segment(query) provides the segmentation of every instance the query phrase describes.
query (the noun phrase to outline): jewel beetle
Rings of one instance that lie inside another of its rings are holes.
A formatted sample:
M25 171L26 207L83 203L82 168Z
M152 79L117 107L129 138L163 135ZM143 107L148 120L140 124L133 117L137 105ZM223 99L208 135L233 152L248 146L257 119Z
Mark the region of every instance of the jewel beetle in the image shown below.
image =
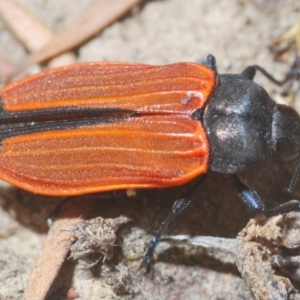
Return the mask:
M195 63L179 63L162 66L154 66L132 63L108 62L85 63L48 70L11 84L0 90L0 141L0 179L34 193L49 195L66 196L138 188L159 188L181 185L206 173L209 168L214 171L232 174L239 196L253 210L271 215L299 209L299 201L292 201L271 209L267 209L256 192L242 181L239 174L256 168L268 161L287 162L298 157L300 148L300 117L293 108L275 103L263 88L252 81L257 69L273 81L273 77L258 66L247 67L241 74L218 74L214 57L209 54L206 65ZM173 217L182 211L196 196L196 191L188 198L175 201L172 211L153 239L143 261L148 264L160 236ZM290 190L294 188L299 171L298 167L293 178Z

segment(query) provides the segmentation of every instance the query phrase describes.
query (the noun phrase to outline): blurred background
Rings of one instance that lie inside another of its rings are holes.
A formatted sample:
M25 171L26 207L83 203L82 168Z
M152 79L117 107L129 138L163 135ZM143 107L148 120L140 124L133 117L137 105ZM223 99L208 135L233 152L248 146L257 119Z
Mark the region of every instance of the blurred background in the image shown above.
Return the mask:
M12 1L0 0L0 73L3 85L17 75L21 77L48 67L88 61L125 61L152 64L165 64L183 61L201 62L209 53L216 56L219 73L241 73L246 66L256 64L262 66L277 78L282 80L299 51L300 29L300 2L296 0L192 0L186 1L176 0L134 1L123 9L122 0L106 1L86 0L18 0ZM155 278L146 278L138 269L139 261L124 263L129 274L121 289L116 288L113 283L119 278L115 267L116 263L94 270L86 270L69 261L62 271L61 276L53 286L49 299L66 299L66 292L72 285L79 294L78 299L255 299L240 276L231 258L211 251L192 249L193 257L185 256L182 250L178 249L160 258L155 265ZM33 195L2 183L0 194L0 299L20 299L31 269L45 238L47 227L44 221L58 199ZM199 201L172 225L169 232L234 237L254 214L246 209L237 196L231 181L225 175L209 174ZM118 243L142 253L151 235L167 214L178 191L146 191L129 200L102 201L97 209L103 215L110 217L125 214L133 220L122 232L122 239ZM291 167L269 166L264 170L250 173L247 178L258 190L265 202L271 205L289 200L285 190L292 175ZM283 89L276 87L260 74L254 80L267 89L275 100L291 104L300 112L300 106L297 82L292 94L282 96ZM275 45L274 40L286 33L290 33ZM111 13L109 7L116 6L116 12ZM62 52L68 52L60 58ZM15 3L20 5L10 7Z

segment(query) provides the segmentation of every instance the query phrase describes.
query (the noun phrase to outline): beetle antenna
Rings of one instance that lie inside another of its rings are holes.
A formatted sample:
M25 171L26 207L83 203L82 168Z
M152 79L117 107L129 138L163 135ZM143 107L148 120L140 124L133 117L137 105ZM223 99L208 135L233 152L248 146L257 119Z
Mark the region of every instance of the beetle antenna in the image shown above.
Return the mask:
M299 163L295 171L294 172L294 173L288 188L287 191L290 193L292 193L294 190L299 177L300 171L300 163Z

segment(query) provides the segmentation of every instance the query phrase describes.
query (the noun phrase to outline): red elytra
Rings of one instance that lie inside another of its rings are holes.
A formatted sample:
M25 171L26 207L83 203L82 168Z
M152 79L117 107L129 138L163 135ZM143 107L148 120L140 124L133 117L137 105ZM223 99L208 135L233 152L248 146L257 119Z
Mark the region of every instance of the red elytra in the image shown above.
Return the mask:
M155 188L181 185L206 172L209 166L209 143L202 123L192 117L192 113L205 107L215 87L216 81L216 71L196 63L180 63L163 66L152 66L141 64L100 62L78 64L46 71L9 85L0 90L1 103L0 122L6 126L0 133L1 144L0 151L0 179L34 193L50 195L65 196L132 188Z

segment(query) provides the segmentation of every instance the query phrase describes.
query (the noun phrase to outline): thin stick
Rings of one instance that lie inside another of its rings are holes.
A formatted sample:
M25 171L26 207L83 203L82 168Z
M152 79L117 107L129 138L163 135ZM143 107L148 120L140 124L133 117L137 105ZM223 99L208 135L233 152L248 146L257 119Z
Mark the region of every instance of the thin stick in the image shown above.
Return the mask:
M92 201L83 201L83 199L74 200L72 201L68 201L62 209L61 213L52 225L41 251L40 255L36 261L25 290L24 300L43 300L46 296L66 257L72 242L73 233L69 231L65 231L65 229L83 220L89 211Z

